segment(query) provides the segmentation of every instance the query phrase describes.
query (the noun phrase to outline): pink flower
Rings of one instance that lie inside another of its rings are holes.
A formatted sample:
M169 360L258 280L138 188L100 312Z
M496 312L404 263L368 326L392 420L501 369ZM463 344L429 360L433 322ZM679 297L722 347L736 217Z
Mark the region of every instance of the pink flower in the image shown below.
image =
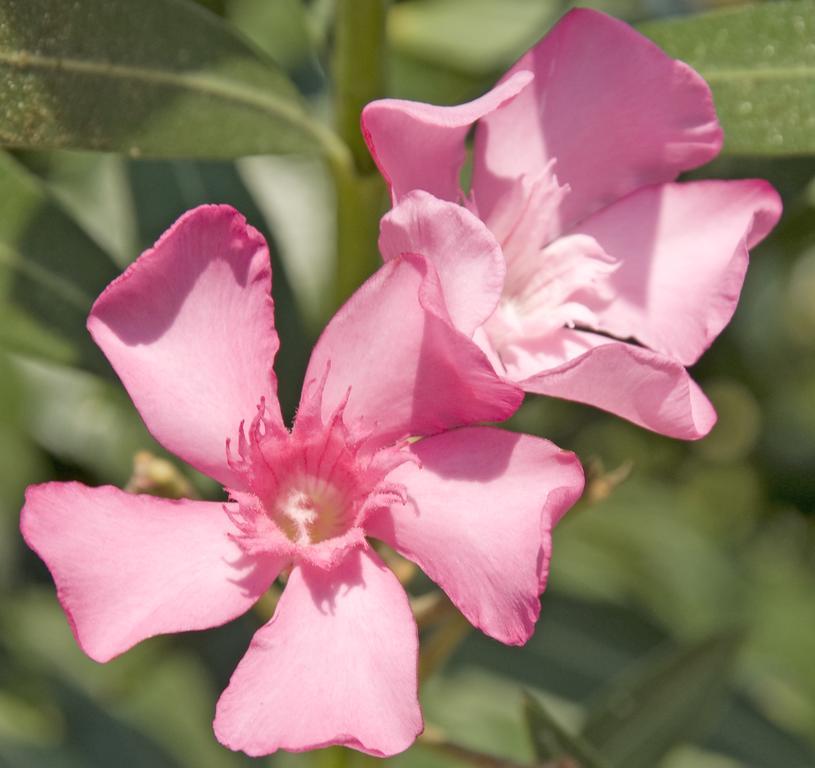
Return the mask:
M506 273L497 310L473 333L499 373L528 391L593 404L655 431L690 440L706 435L715 421L714 409L686 371L728 323L736 306L748 262L748 250L766 236L780 217L780 200L768 183L759 180L674 183L679 174L711 160L721 148L722 136L707 84L690 67L669 57L625 24L592 10L572 10L483 97L462 106L442 107L397 100L374 101L363 110L363 130L373 156L390 185L394 200L410 203L384 219L383 229L399 228L409 240L416 225L410 206L425 213L434 203L420 189L445 201L460 201L459 174L465 159L465 138L476 124L471 192L463 203L488 226L502 247ZM437 264L446 293L455 277Z
M532 634L548 569L551 528L580 495L584 479L576 458L542 439L469 424L506 418L517 408L523 392L497 377L480 349L452 325L433 265L421 255L396 256L364 284L329 324L313 351L294 428L288 432L281 419L272 364L277 349L267 248L261 236L228 206L205 206L188 213L99 297L90 314L88 328L115 368L152 433L166 447L228 488L229 502L173 501L73 483L50 483L29 488L20 524L26 541L48 565L78 643L89 656L103 663L154 634L214 627L246 612L283 570L291 569L274 618L258 631L218 703L214 728L223 744L253 755L342 744L376 755L390 755L407 748L423 727L417 697L417 631L404 590L367 542L373 535L415 561L440 585L471 622L502 643L522 643Z

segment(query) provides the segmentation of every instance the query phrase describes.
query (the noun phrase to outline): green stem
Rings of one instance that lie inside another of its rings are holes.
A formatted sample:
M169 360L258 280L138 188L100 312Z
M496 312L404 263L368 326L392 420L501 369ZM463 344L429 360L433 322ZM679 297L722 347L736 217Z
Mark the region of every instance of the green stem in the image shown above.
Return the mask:
M334 151L328 156L337 195L337 238L336 305L341 303L381 264L377 248L378 224L386 203L384 184L365 145L359 123L361 111L367 102L385 95L385 21L387 0L338 0L336 10L334 63L335 105L337 131L346 148L345 157Z
M334 60L335 106L338 133L350 149L354 160L354 166L361 175L372 174L376 169L362 137L359 124L361 111L368 102L385 95L385 29L387 0L337 0L336 9Z
M385 192L384 183L378 175L360 176L347 167L342 168L332 165L337 201L337 254L335 288L335 303L338 307L371 274L380 266L381 262L377 246L379 221L385 210Z

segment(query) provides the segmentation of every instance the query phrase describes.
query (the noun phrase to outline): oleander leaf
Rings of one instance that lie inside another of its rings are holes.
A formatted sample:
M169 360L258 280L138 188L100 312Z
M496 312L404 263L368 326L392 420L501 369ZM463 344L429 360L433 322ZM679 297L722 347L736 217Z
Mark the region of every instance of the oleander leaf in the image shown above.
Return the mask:
M746 155L798 155L815 153L815 2L811 0L782 0L778 2L751 5L640 25L639 29L671 55L688 63L700 72L712 87L717 110L725 132L724 152Z
M77 0L67 3L51 0L7 0L0 5L0 143L12 146L45 149L64 148L123 151L135 156L227 158L251 154L315 151L330 133L308 116L294 87L274 61L242 39L218 16L187 0Z

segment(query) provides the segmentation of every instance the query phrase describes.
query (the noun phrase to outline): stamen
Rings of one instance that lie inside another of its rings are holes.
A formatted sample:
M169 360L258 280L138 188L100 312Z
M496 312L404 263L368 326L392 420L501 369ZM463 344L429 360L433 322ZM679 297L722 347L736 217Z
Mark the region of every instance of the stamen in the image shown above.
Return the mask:
M232 507L226 511L237 527L236 540L247 552L278 551L291 552L293 557L315 558L321 562L336 549L334 557L364 541L363 523L371 509L407 501L402 487L384 480L399 464L416 459L405 443L386 448L369 447L364 436L351 435L343 417L350 390L331 414L324 419L322 415L322 398L326 379L310 381L291 432L282 430L278 424L266 418L265 402L261 399L257 412L248 429L242 423L238 433L238 457L233 454L232 443L227 440L227 455L231 467L242 477L241 490L231 492Z

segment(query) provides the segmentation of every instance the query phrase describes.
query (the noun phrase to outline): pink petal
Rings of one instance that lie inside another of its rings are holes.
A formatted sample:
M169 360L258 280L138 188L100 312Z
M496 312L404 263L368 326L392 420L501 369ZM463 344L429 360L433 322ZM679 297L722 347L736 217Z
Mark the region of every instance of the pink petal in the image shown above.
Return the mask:
M530 83L532 76L528 72L517 72L488 93L469 103L452 107L443 107L403 100L387 99L371 102L364 109L362 115L362 130L371 153L381 172L390 186L394 202L413 189L423 189L440 198L455 201L459 199L459 173L465 158L465 139L472 124L512 99Z
M158 241L105 290L93 306L87 326L121 379L151 432L165 447L201 471L234 488L240 482L226 463L225 440L236 436L241 420L251 421L261 397L266 396L267 412L280 422L272 364L279 345L274 325L269 256L264 239L230 206L202 206L183 215Z
M326 422L350 392L343 417L352 433L359 436L374 434L377 444L387 444L407 436L432 434L455 426L506 419L519 407L523 394L516 386L501 379L478 346L451 325L435 268L420 255L407 255L387 261L349 300L332 319L314 348L305 378L306 382L319 381L330 366L323 393L322 414Z
M477 129L473 189L482 217L486 219L510 180L525 174L538 175L553 158L558 182L572 187L560 210L561 231L600 208L643 185L671 181L682 171L704 164L718 153L722 139L709 88L701 77L688 66L671 58L626 24L593 10L577 9L567 13L539 44L523 56L505 77L530 69L536 74L532 85L503 107L484 116Z
M501 295L506 269L501 249L494 236L477 217L458 204L441 200L423 191L412 191L380 221L379 249L386 261L406 253L420 254L428 259L437 270L444 292L444 298L454 326L469 336L494 312Z
M410 447L422 464L404 463L388 477L406 487L409 502L378 513L368 524L369 534L381 539L417 564L440 585L468 620L487 634L503 643L522 644L531 636L540 610L539 596L546 583L551 548L550 529L581 495L584 483L582 470L575 456L540 438L484 427L457 430L419 441Z
M331 572L298 565L292 572L273 619L258 631L218 703L214 726L217 738L228 747L257 757L281 749L301 751L339 744L378 756L390 756L408 748L423 728L417 697L417 631L405 592L396 579L373 552L354 550Z
M622 338L633 337L651 348L690 366L729 322L736 307L748 263L748 249L764 239L781 215L781 202L775 190L764 181L742 181L705 181L643 188L589 218L574 231L594 237L608 254L619 259L619 267L610 279L616 294L612 302L595 313L599 321L597 328Z
M106 662L141 641L158 634L207 628L225 623L248 610L273 581L283 564L270 557L249 559L229 536L236 531L221 503L184 500L176 501L126 493L110 486L90 488L78 483L50 483L28 487L20 528L27 543L45 562L57 584L58 596L80 647L95 661Z
M583 332L563 330L557 340L568 348L579 346L588 350L557 366L553 366L551 351L535 350L521 367L510 374L526 391L563 398L591 405L613 413L646 428L671 437L692 440L704 437L714 425L716 417L713 407L682 365L650 350ZM541 361L536 371L534 363L537 354Z

